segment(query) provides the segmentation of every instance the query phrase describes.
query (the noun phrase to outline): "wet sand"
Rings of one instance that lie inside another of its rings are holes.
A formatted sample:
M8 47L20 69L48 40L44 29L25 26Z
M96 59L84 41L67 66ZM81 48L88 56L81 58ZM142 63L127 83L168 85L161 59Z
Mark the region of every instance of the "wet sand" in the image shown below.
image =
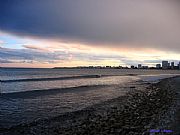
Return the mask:
M171 130L171 133L155 133L158 134L171 134L176 135L180 134L180 130L178 126L180 124L179 119L179 105L180 77L172 77L174 78L164 79L156 84L141 84L141 87L131 87L132 90L124 96L101 103L76 112L67 113L61 116L56 117L52 119L37 120L36 122L31 123L23 125L19 125L15 127L8 129L0 129L0 134L5 135L46 135L75 134L79 135L80 134L84 135L85 134L101 134L108 135L112 134L129 135L138 135L145 134L149 135L151 129Z

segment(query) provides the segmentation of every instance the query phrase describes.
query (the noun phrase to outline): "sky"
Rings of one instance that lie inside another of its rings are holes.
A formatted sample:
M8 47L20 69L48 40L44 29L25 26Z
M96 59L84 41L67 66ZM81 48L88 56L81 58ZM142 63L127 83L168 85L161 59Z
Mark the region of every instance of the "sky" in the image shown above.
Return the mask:
M0 0L0 66L5 67L63 67L86 66L125 66L136 65L139 63L146 65L153 66L163 60L175 61L176 65L180 60L180 14L180 0L174 0L99 0L37 0Z

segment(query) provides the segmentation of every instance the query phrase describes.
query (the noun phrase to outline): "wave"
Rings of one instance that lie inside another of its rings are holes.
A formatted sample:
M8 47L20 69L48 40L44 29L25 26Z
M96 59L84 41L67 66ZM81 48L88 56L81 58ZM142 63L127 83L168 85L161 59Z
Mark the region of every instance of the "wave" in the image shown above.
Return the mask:
M40 90L24 91L20 92L8 93L1 93L0 97L3 98L29 98L36 97L40 96L51 95L59 93L73 92L77 92L90 90L99 88L103 88L109 86L113 86L111 85L83 85L81 86L74 87L64 88L60 88L46 89Z
M75 76L61 77L47 78L34 78L28 79L30 78L26 79L20 79L6 80L0 80L1 83L5 83L18 82L23 82L38 81L50 81L61 80L76 79L91 78L99 78L103 76L99 75L85 75L83 76Z

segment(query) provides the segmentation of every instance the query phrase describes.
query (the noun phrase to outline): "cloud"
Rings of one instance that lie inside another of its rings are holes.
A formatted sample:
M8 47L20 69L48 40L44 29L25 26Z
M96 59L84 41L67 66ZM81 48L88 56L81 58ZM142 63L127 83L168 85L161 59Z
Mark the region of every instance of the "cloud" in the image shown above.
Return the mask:
M79 61L82 63L97 64L105 62L107 62L107 64L110 62L114 61L118 65L123 62L123 64L129 64L130 62L130 58L122 55L112 54L103 54L101 53L97 54L90 52L79 52L75 51L75 52L72 51L66 52L66 50L64 51L45 51L38 48L35 48L31 46L30 47L25 46L25 49L20 49L0 48L0 63L32 63L30 64L37 63L41 63L58 64L66 62L74 62Z
M179 15L180 3L178 0L135 0L137 1L129 0L77 0L75 1L69 0L14 0L0 0L0 30L24 36L24 35L29 36L54 39L75 42L85 42L94 45L107 45L110 47L149 48L153 48L180 52L180 41L179 37L180 33L180 19Z
M4 59L0 59L0 63L13 63L13 61L8 60Z
M152 64L162 63L163 60L145 60L142 62ZM171 62L175 62L175 64L178 64L179 62L179 60L177 60L171 59L167 61Z
M151 64L161 63L163 61L161 60L144 60L145 63L153 63Z
M95 54L86 52L86 53L71 52L72 55L77 59L87 61L87 60L90 61L96 61L111 60L119 60L119 62L123 59L127 59L127 57L121 55L113 54Z
M4 41L0 40L0 48L4 43Z
M62 60L66 60L68 56L68 54L59 51L54 53L47 52L45 53L41 51L34 50L28 49L16 49L4 48L0 48L0 61L3 63L30 63L37 62L42 63L47 62L52 63L61 62Z
M38 45L23 45L24 48L33 50L44 51L48 51L48 49L41 47L36 46Z

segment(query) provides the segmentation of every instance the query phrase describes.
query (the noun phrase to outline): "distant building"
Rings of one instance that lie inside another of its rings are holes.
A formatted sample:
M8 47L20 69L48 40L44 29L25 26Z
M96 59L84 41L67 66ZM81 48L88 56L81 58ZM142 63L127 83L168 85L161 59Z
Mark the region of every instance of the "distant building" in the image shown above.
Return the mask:
M168 61L168 68L170 68L170 63Z
M102 67L101 66L97 66L96 68L101 69Z
M156 69L160 69L161 68L161 64L156 64Z
M148 69L148 66L142 66L142 69Z
M142 65L140 64L138 64L138 69L142 68Z
M169 64L168 61L162 61L162 69L168 69L169 68Z
M173 61L172 63L171 61L171 69L172 69L176 68L173 66L175 66Z
M106 66L106 68L111 68L111 66Z
M87 68L94 68L94 66L90 66Z
M132 69L136 68L132 65L131 68Z

